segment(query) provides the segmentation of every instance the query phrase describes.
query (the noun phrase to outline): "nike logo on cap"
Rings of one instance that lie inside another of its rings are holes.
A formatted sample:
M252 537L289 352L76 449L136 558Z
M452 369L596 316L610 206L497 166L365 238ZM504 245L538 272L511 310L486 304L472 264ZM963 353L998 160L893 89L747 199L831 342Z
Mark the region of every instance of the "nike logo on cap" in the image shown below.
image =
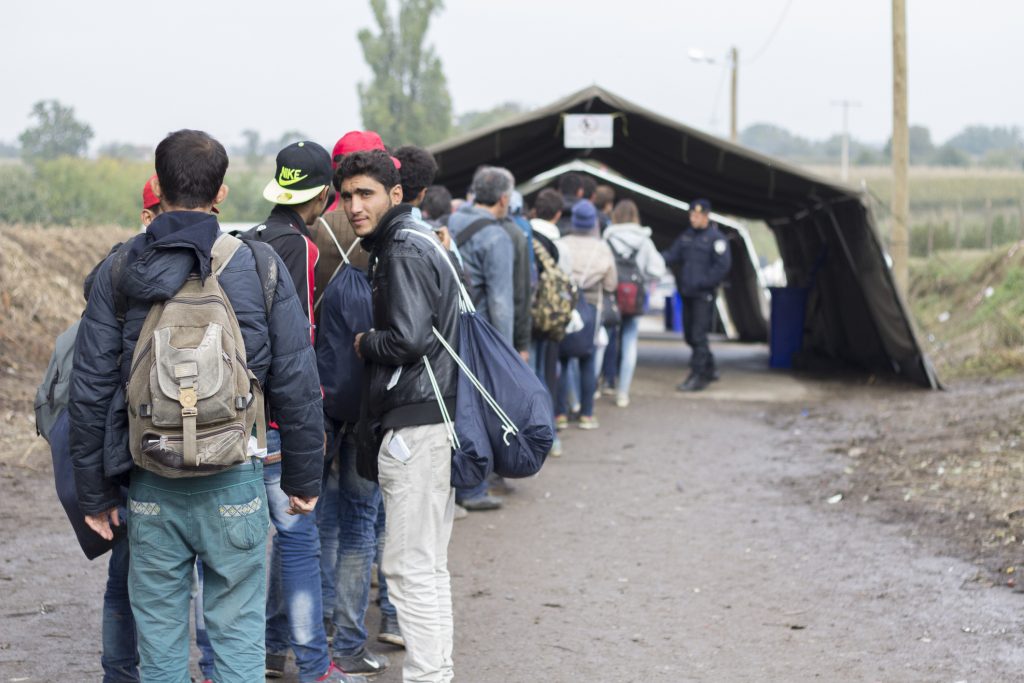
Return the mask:
M291 169L286 167L282 167L278 179L278 184L284 187L292 185L308 177L308 174L304 174L300 169Z

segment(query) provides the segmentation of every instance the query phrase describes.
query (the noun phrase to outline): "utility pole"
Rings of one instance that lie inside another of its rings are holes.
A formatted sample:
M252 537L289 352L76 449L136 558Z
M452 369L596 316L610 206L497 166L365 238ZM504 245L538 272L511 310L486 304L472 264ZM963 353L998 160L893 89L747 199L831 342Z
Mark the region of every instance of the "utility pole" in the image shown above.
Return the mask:
M738 68L739 64L738 57L738 50L735 46L730 49L731 73L731 103L730 126L730 140L735 144L738 140L737 102L738 84Z
M893 58L893 120L892 153L893 176L892 211L893 223L890 244L894 278L900 293L906 294L909 278L909 238L909 191L908 186L909 152L907 62L906 0L892 0Z
M843 126L841 156L841 181L847 182L849 178L849 108L861 106L859 102L843 99L844 100L833 101L832 105L842 107L843 113Z

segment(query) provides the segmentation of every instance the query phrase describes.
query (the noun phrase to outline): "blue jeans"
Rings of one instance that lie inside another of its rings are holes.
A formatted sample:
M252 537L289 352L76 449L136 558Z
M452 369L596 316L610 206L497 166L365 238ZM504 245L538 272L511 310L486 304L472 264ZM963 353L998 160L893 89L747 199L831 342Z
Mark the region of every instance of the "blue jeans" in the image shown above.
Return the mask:
M628 396L637 363L639 328L639 317L635 316L623 317L621 329L621 359L619 367L618 394Z
M330 612L335 629L333 649L338 655L349 656L359 653L367 638L365 620L371 585L371 570L376 552L378 512L383 516L379 486L359 476L356 469L356 449L354 435L337 433L330 449L337 454L325 472L322 496L317 507L322 554L320 561L322 593L326 612Z
M287 494L281 489L281 462L264 467L264 475L270 518L277 532L272 541L270 576L266 607L266 652L278 655L285 654L290 646L294 653L301 683L312 683L329 669L330 660L323 622L323 605L320 578L320 546L315 514L288 515L289 502ZM280 452L280 434L275 430L268 430L268 453Z
M579 358L579 372L578 376L580 384L578 387L573 387L578 393L581 408L580 415L592 418L594 410L594 394L596 387L596 354L593 350L589 355ZM577 359L560 358L562 371L559 378L556 414L561 415L567 415L569 410L570 375L569 370L571 360Z
M130 552L128 538L123 536L112 548L108 566L108 575L103 604L102 621L102 648L101 663L103 670L103 683L135 683L139 681L137 644L135 623L130 604L128 589L128 579ZM122 520L126 519L122 509Z
M197 556L204 561L204 616L214 651L217 683L251 683L262 678L264 670L264 617L266 586L266 539L269 523L261 462L249 462L206 477L165 478L142 469L133 469L129 491L128 529L131 554L128 584L137 629L141 679L147 683L181 683L189 680L189 605L193 584L193 572Z
M602 365L599 369L599 376L603 377L605 387L610 388L615 388L617 379L619 372L619 363L620 349L619 338L621 327L618 325L614 326L604 326L608 337L608 344L603 355Z
M382 560L384 545L384 534L386 521L383 497L380 503L375 531L377 541L376 546L375 559L378 569L378 596L377 603L382 615L392 617L397 617L397 610L389 599L387 582L382 567Z

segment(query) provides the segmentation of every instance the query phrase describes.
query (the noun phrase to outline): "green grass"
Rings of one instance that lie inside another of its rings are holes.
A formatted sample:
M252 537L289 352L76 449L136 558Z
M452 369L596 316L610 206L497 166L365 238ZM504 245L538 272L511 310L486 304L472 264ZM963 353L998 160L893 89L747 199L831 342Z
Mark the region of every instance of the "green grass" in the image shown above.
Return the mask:
M945 252L928 259L912 259L911 267L910 305L925 347L945 378L1005 375L1024 371L1024 250L1014 247L992 251L961 251Z

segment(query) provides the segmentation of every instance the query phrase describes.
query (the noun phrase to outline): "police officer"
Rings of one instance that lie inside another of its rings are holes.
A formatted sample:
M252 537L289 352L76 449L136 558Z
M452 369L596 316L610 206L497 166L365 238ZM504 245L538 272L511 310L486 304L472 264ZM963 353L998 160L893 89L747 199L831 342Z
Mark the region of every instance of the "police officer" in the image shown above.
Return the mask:
M689 215L690 225L663 255L667 266L672 269L683 303L683 320L685 340L691 348L690 373L686 380L677 386L677 390L687 392L701 391L717 378L714 358L709 347L708 335L712 325L716 290L728 273L731 265L730 249L727 239L710 218L711 204L708 199L696 199L691 204Z

